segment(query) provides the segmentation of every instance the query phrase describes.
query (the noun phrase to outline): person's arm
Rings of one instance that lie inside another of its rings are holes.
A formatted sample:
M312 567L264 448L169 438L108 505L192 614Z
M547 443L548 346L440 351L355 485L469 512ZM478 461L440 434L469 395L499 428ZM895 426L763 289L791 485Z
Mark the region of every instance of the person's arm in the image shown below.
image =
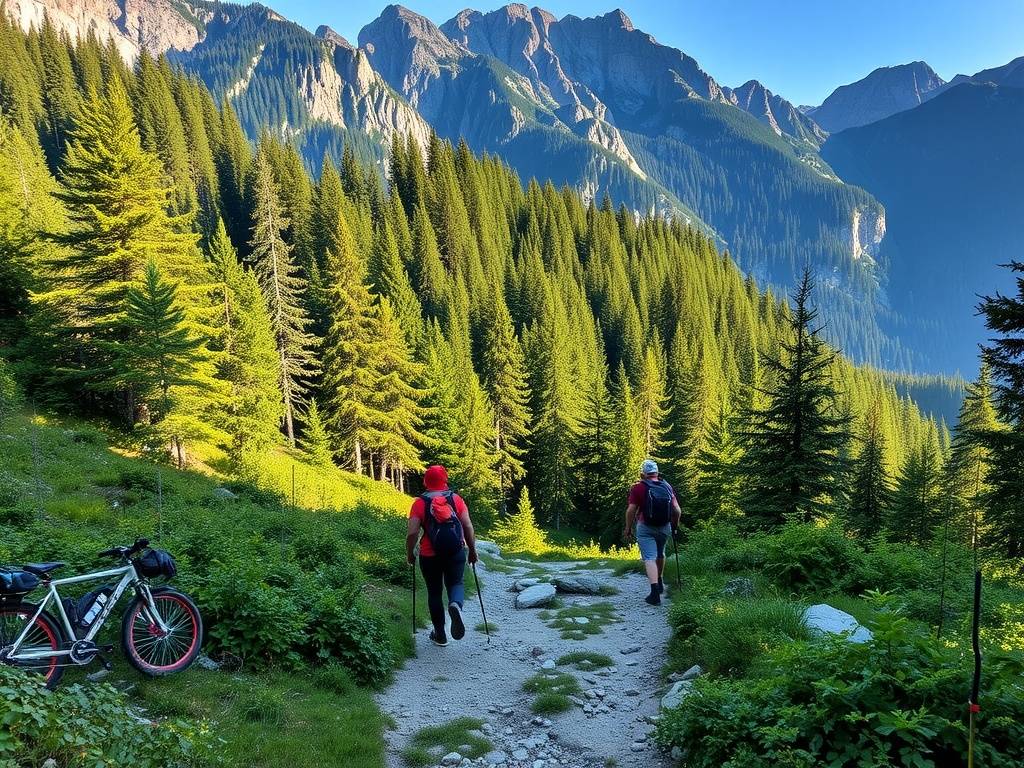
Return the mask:
M407 560L410 564L414 564L416 556L415 549L419 538L421 527L421 519L415 514L410 514L408 522L406 545L407 553Z
M467 555L467 559L470 564L475 564L478 560L476 545L475 532L469 512L468 508L463 500L458 496L457 506L461 508L458 511L460 521L463 527L463 532L468 551Z
M622 535L622 540L628 543L632 535L632 530L638 509L638 507L635 503L630 502L627 507L624 527Z
M673 504L672 527L673 531L678 531L680 526L681 516L681 508L677 498L673 492Z

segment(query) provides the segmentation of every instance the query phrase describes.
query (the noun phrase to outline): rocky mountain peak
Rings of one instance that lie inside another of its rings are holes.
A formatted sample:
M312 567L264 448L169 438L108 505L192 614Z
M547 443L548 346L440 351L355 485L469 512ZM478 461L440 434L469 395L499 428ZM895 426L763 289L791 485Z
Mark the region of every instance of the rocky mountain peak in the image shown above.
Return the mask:
M330 27L326 25L321 25L316 29L315 36L318 38L342 48L353 50L354 46L345 38Z
M631 20L623 10L619 9L615 9L600 18L610 24L630 32L635 31L635 28Z

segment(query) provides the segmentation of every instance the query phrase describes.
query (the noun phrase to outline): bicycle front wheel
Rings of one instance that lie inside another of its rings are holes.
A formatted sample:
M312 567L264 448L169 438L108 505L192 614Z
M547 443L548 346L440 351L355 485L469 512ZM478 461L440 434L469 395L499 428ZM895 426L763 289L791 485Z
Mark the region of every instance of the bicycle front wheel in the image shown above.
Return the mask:
M153 591L153 600L167 631L162 631L150 615L146 602L139 598L125 614L122 627L122 639L126 655L130 663L142 673L152 676L162 676L186 670L199 654L203 631L202 618L196 605L187 595L173 590Z
M62 641L62 634L57 624L45 611L35 616L38 606L28 603L21 603L10 606L0 606L0 650L11 647L28 626L28 630L18 648L18 653L59 651ZM43 676L46 686L51 689L56 688L65 668L59 661L60 657L54 655L26 660L12 660L2 659L4 663L22 670Z

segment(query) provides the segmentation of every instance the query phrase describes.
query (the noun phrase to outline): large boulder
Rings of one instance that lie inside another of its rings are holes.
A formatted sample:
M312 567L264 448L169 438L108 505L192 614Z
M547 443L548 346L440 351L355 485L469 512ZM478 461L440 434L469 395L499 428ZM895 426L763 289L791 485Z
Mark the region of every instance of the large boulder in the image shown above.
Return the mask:
M812 633L819 636L827 634L845 635L850 642L861 643L866 642L872 638L872 633L864 627L851 615L826 604L816 604L807 608L803 615L804 623Z
M556 595L556 591L554 586L550 584L539 584L528 587L517 595L515 604L517 608L532 608L546 605L553 601Z
M512 591L521 592L528 588L536 585L542 583L540 578L532 577L526 577L517 580L512 587Z
M500 547L494 542L486 540L478 540L476 542L476 547L477 551L496 557L501 557L501 552Z
M681 680L674 683L670 690L661 698L661 709L672 709L677 707L682 703L683 699L692 692L693 680Z
M571 574L561 574L553 577L552 580L558 592L574 594L597 595L601 593L602 587L602 583L600 579L590 574Z

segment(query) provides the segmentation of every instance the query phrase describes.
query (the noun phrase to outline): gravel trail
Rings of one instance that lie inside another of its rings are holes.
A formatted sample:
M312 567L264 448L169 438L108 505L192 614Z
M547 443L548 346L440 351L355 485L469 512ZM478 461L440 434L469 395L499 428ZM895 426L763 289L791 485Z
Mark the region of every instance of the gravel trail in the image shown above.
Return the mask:
M490 756L472 761L449 759L446 764L519 768L606 768L656 768L672 762L655 747L651 734L663 689L659 676L670 632L665 615L667 603L652 608L642 601L648 590L645 576L633 573L617 578L611 571L594 569L586 563L537 563L504 558L501 571L487 569L478 563L488 620L499 627L488 646L485 635L474 628L483 621L477 599L467 599L465 609L466 637L443 648L432 645L426 628L417 632L417 655L396 673L394 684L378 696L379 706L394 720L396 728L386 732L388 768L406 768L400 752L418 730L466 715L485 720L483 731L495 746ZM611 595L558 594L559 607L585 607L604 602L612 603L617 621L603 626L603 633L581 639L564 639L539 616L539 608L515 608L514 582L528 576L544 580L568 573L586 574L619 591ZM583 690L567 713L538 716L531 712L533 695L523 690L524 681L542 671L544 663L581 649L611 656L614 667L587 671L560 665L556 671L574 674ZM436 755L439 767L445 755Z

